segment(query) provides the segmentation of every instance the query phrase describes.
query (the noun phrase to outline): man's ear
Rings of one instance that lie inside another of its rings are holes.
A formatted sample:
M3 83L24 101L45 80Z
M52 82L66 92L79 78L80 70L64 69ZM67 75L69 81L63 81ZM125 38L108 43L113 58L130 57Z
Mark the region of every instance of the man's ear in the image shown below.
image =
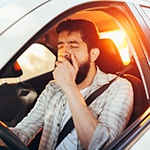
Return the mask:
M92 50L91 48L90 55L90 61L94 61L92 62L96 61L96 60L100 54L100 50L97 48L93 48Z

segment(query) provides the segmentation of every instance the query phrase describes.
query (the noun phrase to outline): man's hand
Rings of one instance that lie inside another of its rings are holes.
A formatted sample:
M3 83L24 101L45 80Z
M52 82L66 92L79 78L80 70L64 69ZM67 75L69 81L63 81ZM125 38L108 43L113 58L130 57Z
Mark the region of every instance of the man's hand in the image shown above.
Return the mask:
M59 85L64 89L62 90L67 90L67 88L69 88L71 86L76 87L76 85L75 81L77 73L79 68L78 69L78 64L76 59L72 53L71 57L72 65L67 58L61 55L62 56L58 56L58 61L56 63L56 67L53 73L54 78Z

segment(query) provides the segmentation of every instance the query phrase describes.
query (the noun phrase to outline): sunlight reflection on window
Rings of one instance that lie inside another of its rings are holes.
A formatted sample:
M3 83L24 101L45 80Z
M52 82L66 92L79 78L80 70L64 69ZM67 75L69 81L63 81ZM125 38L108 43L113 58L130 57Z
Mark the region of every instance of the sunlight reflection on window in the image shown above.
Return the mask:
M55 56L44 46L40 44L32 44L25 52L23 55L18 58L18 60L17 60L21 67L23 71L23 77L22 75L21 79L27 79L31 77L39 75L45 73L54 69Z
M100 33L100 38L108 38L112 39L118 49L124 65L128 65L130 62L131 61L130 58L129 50L128 45L125 39L125 37L121 31L122 30L114 30L116 31L108 32L104 32Z

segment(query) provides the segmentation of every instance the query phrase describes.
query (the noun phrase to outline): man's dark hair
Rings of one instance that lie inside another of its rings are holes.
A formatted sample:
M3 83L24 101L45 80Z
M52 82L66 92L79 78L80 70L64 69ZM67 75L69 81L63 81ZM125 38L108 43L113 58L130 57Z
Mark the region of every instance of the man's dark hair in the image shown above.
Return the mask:
M69 31L70 34L71 32L75 31L79 32L83 41L84 42L86 43L89 51L93 48L98 48L99 42L99 37L97 28L93 22L86 20L82 19L78 19L74 20L69 19L67 20L62 22L57 26L56 30L57 34L58 34L63 31Z

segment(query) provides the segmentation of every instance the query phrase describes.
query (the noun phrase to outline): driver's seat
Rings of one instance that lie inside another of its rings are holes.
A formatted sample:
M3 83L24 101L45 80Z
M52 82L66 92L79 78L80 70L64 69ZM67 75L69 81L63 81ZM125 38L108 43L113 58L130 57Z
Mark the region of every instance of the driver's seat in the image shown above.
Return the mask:
M138 73L135 73L135 69L138 72L138 71L135 65L131 60L131 63L125 67L122 61L121 57L117 48L111 39L100 39L100 43L99 41L100 47L100 55L96 61L96 63L103 72L108 73L117 74L125 78L131 82L133 88L134 94L134 102L133 111L132 113L128 124L127 127L135 121L148 107L149 106L146 97L143 84L141 80L135 76L133 75ZM132 73L130 74L126 73L128 72Z

